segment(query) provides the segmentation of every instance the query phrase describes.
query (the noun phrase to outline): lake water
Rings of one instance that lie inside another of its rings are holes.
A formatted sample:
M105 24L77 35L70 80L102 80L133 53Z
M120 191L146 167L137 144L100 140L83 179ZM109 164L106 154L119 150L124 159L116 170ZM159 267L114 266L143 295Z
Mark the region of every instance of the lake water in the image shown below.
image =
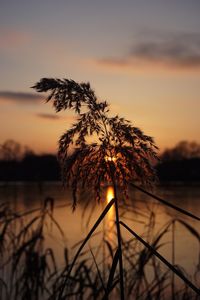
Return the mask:
M85 203L78 204L76 210L72 213L71 204L72 202L71 191L63 189L60 183L54 182L41 184L33 183L26 183L0 184L0 203L10 203L11 207L17 212L23 212L39 207L46 197L50 197L54 198L55 202L54 216L65 234L65 240L61 239L58 230L53 227L49 233L47 239L48 246L53 248L55 252L60 265L63 265L63 246L66 246L69 250L70 259L72 259L75 251L73 245L83 239L102 211L105 206L112 197L112 187L105 187L103 199L100 203L96 203L90 198L90 204L84 211ZM159 203L155 200L137 190L132 189L130 192L130 198L121 210L122 216L122 220L137 233L141 235L148 230L149 217L153 218L154 228L152 229L153 235L156 235L162 227L172 218L178 218L189 224L200 234L200 223L182 215L176 211ZM185 269L189 276L192 276L199 265L199 242L189 230L180 222L175 222L175 264L181 266ZM190 185L176 184L172 185L159 186L154 192L158 196L200 217L200 185L196 184ZM106 234L106 239L111 241L112 245L115 245L114 222L114 208L111 208L104 222L97 230L97 233L88 245L92 247L99 244L102 239L102 228ZM158 250L162 255L170 261L172 261L172 231L170 227L168 232L164 236L162 240L163 246ZM122 235L125 241L131 239L131 235L122 228Z

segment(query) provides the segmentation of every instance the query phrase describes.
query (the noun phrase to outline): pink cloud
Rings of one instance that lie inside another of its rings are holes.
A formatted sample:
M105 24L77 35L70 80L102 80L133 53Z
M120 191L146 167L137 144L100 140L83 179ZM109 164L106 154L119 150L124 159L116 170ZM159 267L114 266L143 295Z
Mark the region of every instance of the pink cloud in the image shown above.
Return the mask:
M30 41L30 37L27 33L20 31L12 29L0 29L0 49L10 49L15 47L20 47L25 44L26 44Z

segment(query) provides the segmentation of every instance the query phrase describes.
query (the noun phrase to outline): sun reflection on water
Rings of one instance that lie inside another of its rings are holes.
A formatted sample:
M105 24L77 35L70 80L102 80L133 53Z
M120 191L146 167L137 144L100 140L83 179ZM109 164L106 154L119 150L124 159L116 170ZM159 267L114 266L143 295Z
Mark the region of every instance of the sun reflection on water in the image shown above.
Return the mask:
M114 197L114 190L112 186L108 186L107 188L106 195L106 199L107 205ZM108 212L108 218L110 222L112 218L113 220L114 210L114 206L112 206Z
M114 214L114 204L109 210L107 214L107 231L108 237L110 237L111 239L113 229L112 226L113 228ZM108 186L106 192L106 203L108 204L114 197L114 190L112 186Z
M112 186L108 186L106 194L107 205L114 197L114 190Z

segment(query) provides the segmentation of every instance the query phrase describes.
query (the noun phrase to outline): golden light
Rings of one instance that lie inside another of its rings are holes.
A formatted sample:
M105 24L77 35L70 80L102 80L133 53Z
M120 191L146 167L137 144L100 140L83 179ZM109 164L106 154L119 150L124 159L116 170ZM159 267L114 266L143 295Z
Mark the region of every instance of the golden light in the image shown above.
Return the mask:
M107 189L107 191L106 198L108 204L114 197L114 190L112 186L109 186Z
M114 206L112 206L109 210L107 216L108 217L106 226L107 228L107 235L108 239L112 240L113 236L113 228L114 212ZM108 186L107 188L106 197L107 205L114 197L114 188L112 186Z
M118 157L112 156L105 156L106 163L107 162L111 161L115 162L117 158Z

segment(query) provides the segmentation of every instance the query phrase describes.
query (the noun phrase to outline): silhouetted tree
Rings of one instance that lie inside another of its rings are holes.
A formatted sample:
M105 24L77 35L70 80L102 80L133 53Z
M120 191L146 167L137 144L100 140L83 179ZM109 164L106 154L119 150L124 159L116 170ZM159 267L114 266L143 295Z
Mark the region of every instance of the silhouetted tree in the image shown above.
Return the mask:
M47 154L40 155L36 155L31 149L27 147L23 147L22 145L15 141L11 140L7 140L1 145L0 150L0 180L5 181L41 181L58 180L60 179L59 172L60 174L59 165L56 156Z
M7 140L1 145L0 146L0 158L1 160L10 161L16 161L21 159L22 157L22 147L19 143L15 141L10 139L11 140Z
M200 158L200 144L199 144L195 142L182 141L178 143L174 148L165 150L161 156L161 159L164 161L180 160L187 159L196 158Z

